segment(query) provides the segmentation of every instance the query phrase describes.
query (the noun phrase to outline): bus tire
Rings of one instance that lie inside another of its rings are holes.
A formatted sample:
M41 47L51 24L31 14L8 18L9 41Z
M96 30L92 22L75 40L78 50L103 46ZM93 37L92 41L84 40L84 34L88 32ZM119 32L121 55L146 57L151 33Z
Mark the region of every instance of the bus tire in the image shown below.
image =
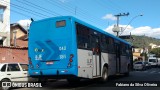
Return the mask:
M100 79L101 82L106 82L108 79L108 71L107 67L103 67L102 76Z
M42 85L46 85L48 80L47 78L38 78L38 82L42 84Z
M125 76L129 76L130 72L130 65L128 65L127 68L127 73L126 71Z
M67 78L67 81L71 84L75 84L80 82L80 78Z

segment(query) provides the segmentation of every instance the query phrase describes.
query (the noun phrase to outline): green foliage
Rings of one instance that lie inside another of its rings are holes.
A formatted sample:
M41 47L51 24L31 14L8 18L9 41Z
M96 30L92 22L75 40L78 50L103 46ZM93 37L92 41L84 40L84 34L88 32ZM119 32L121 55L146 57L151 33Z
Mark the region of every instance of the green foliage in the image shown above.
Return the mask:
M155 48L151 50L150 53L155 54L156 54L157 57L160 57L160 48Z
M144 36L138 36L132 35L132 36L134 40L126 40L132 43L132 45L139 48L148 47L150 43L153 43L157 45L160 45L160 39L158 39L146 36L142 35Z

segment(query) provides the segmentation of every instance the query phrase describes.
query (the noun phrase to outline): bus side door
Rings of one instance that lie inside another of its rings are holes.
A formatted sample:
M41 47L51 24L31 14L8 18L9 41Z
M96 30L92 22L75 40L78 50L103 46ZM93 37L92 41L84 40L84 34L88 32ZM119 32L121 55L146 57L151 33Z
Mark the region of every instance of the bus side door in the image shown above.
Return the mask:
M91 35L91 45L93 54L92 58L93 62L93 76L100 76L101 70L101 62L100 59L101 61L100 57L101 59L100 54L101 54L100 51L100 41L99 37L95 35Z

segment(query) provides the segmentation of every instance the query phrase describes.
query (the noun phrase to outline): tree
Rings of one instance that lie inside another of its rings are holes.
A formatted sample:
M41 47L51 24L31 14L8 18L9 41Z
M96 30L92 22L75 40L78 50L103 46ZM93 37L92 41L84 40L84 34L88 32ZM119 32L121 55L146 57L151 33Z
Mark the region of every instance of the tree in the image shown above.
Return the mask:
M155 48L151 50L150 53L155 54L157 56L155 57L160 57L160 48Z

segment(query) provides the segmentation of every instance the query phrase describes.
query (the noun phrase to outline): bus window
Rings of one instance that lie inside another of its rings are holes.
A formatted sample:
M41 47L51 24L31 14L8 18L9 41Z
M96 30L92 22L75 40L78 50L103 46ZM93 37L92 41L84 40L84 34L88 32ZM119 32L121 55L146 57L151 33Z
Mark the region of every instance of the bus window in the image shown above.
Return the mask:
M108 43L108 47L109 53L115 53L115 50L114 39L110 37L107 37Z
M56 27L62 27L66 26L66 21L64 20L60 21L57 21L56 23Z
M127 55L127 51L126 53L127 49L127 45L126 45L123 43L121 43L121 55Z
M86 27L86 26L76 23L77 36L77 40L78 48L83 49L89 49L90 47L90 41L89 28Z
M101 51L103 52L107 52L107 49L108 45L107 47L108 41L106 40L106 36L102 34L101 37Z

